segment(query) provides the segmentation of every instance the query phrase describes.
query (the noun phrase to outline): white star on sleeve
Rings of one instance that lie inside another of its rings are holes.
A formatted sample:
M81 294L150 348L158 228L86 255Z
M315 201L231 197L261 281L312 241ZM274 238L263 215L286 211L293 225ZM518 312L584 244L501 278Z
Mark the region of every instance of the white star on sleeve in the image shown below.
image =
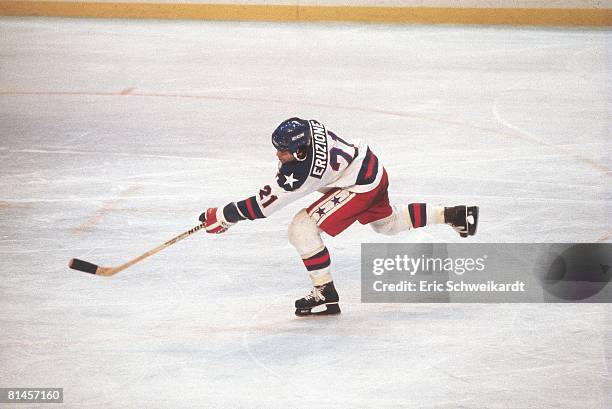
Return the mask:
M285 181L284 185L289 185L291 189L292 187L293 189L293 184L299 180L293 178L293 173L290 174L285 176Z

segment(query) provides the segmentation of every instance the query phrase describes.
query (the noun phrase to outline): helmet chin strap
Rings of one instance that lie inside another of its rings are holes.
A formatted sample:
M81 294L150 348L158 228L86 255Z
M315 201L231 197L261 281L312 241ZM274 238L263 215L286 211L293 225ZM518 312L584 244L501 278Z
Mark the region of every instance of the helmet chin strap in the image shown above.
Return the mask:
M301 152L297 151L299 152L295 152L292 154L295 159L300 162L306 160L307 156L308 155L304 153L301 158L299 154Z
M308 155L308 148L305 146L301 146L297 151L292 153L293 156L296 160L301 162L302 161L306 160L306 159Z

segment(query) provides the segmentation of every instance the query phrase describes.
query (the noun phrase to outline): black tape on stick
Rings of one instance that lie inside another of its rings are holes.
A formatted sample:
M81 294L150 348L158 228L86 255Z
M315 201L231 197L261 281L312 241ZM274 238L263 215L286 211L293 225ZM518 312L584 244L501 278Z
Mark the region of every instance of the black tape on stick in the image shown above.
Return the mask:
M98 266L94 264L78 259L72 259L71 261L70 259L69 267L76 270L92 274L96 274L96 269L97 271Z

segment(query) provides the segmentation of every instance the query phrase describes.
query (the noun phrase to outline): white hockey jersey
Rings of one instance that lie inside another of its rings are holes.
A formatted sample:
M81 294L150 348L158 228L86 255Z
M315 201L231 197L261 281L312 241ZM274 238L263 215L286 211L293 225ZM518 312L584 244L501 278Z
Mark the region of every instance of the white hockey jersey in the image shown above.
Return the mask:
M382 166L366 144L362 140L348 141L339 137L315 120L308 120L312 137L310 149L305 160L288 162L279 167L275 182L264 186L256 195L235 203L228 204L223 210L225 219L231 222L247 219L251 220L267 217L276 211L298 199L312 192L319 191L323 193L333 188L340 188L359 193L367 192L375 188L379 183L382 177Z

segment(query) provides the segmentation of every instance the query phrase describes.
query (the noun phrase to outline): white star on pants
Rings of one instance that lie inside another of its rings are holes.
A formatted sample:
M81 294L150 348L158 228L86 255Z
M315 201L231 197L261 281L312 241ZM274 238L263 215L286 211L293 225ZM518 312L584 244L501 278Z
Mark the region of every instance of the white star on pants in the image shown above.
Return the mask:
M289 185L292 189L294 183L298 180L293 178L293 173L290 174L285 176L286 180L284 184L287 185Z

